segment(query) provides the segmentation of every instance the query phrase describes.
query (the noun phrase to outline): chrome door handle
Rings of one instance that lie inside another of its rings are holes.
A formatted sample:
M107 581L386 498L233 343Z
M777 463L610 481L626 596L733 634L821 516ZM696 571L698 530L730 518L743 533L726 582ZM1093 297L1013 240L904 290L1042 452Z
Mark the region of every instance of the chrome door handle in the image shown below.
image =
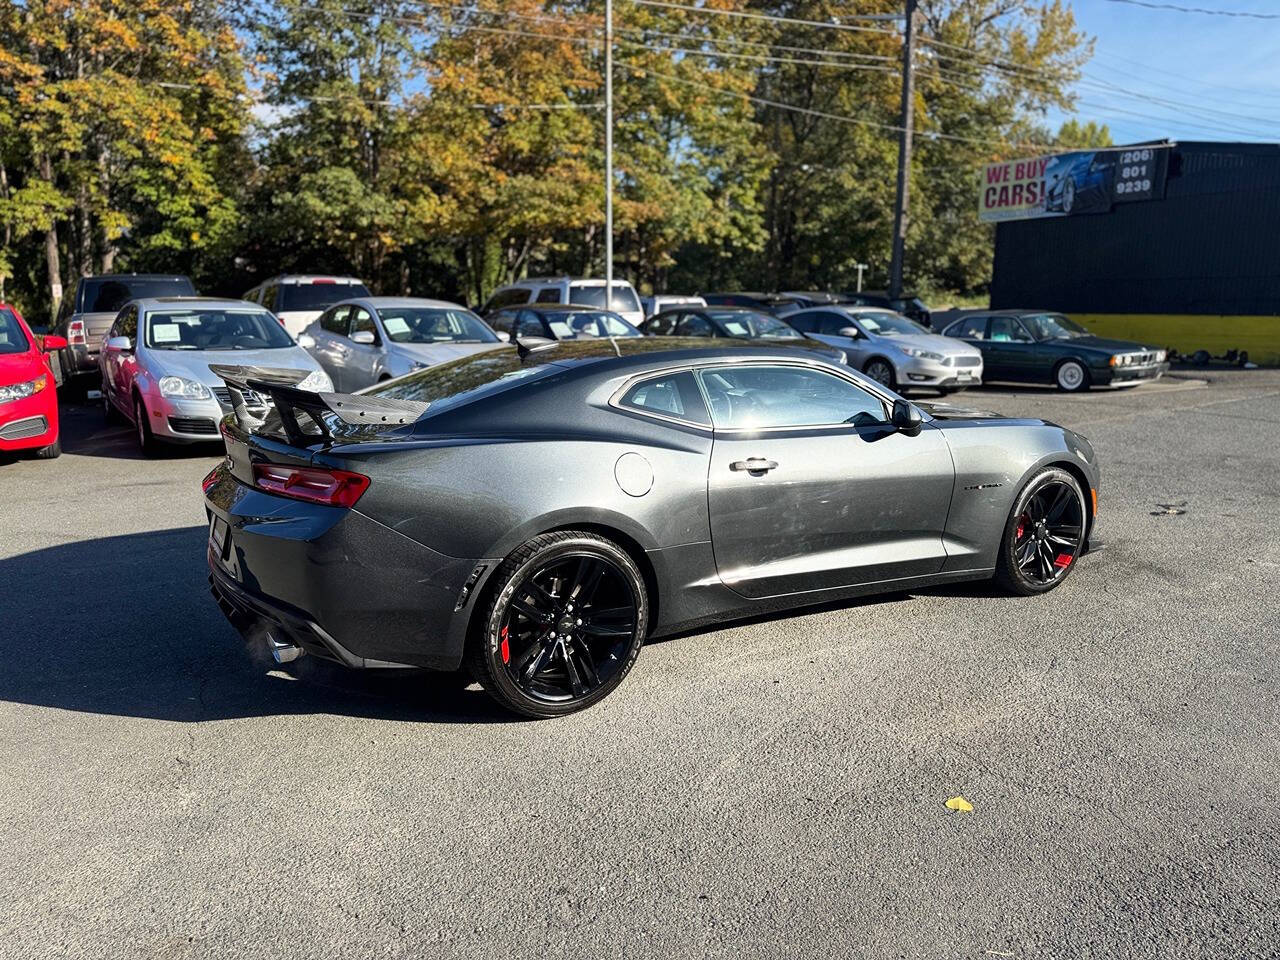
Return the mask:
M762 473L778 468L778 462L763 458L753 457L743 461L735 461L730 464L731 471L743 471L751 473Z

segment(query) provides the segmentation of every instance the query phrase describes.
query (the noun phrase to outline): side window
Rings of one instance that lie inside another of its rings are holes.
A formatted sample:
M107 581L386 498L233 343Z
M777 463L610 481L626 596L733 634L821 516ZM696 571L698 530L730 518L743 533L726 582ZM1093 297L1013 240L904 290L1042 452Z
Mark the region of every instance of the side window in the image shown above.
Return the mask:
M261 287L256 287L243 295L244 300L260 304L262 289Z
M375 343L379 342L378 334L372 316L368 310L362 307L356 306L350 308L351 312L349 324L350 333L355 333L361 331L367 331L373 334Z
M515 312L503 310L492 314L487 320L491 328L498 332L510 334L515 316Z
M645 327L645 332L652 335L666 336L674 333L678 321L681 315L675 312L660 314L652 318Z
M345 337L347 330L347 318L351 308L347 306L340 306L332 309L321 317L321 326L325 331Z
M124 309L117 319L116 324L119 331L116 335L128 337L136 343L137 337L137 331L138 311L136 306L131 306Z
M852 319L845 315L832 312L828 312L823 314L819 332L822 334L835 336L840 335L841 330L856 326Z
M516 324L515 337L548 337L540 317L530 311L524 310L519 312Z
M699 372L710 406L714 426L725 429L817 426L847 424L858 426L882 423L887 419L885 405L873 395L843 378L816 369L787 365L753 365L705 369Z
M993 342L1019 342L1030 343L1032 339L1020 322L1016 318L1010 317L991 317L989 340Z
M945 336L972 340L984 340L988 319L984 317L968 317L953 324L946 329Z
M560 292L558 288L553 287L549 288L544 288L537 296L535 302L540 303L550 303L555 304L560 302Z
M811 333L826 332L819 329L819 323L828 314L809 311L804 311L790 318L788 322L802 333Z
M695 313L683 315L677 327L677 334L681 336L706 337L714 336L715 332L711 324L704 316Z
M667 374L638 382L625 393L618 403L624 407L675 418L706 426L711 424L703 400L692 373L686 371L673 374Z

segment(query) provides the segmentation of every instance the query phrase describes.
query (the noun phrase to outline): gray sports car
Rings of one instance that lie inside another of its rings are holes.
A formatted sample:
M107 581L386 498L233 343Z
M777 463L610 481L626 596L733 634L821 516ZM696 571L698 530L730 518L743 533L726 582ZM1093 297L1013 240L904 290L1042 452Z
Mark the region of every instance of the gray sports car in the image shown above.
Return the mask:
M990 577L1019 595L1045 592L1062 582L1089 547L1099 481L1095 455L1086 439L1052 423L907 402L854 370L765 342L649 338L520 343L433 366L356 394L312 393L292 386L302 371L217 366L233 396L234 413L222 425L228 456L203 481L209 521L208 556L214 595L245 635L264 637L279 661L311 653L355 668L466 668L502 705L533 718L560 715L594 704L623 681L645 639L743 617L878 592ZM248 389L271 397L275 407L261 421L237 398Z

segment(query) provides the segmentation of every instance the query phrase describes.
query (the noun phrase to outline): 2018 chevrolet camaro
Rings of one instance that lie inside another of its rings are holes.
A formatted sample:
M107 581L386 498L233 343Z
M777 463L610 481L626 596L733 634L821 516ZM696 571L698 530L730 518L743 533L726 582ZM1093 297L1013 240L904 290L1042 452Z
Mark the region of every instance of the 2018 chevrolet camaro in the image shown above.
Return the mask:
M502 705L533 718L564 714L596 703L623 682L645 639L744 617L865 594L991 577L1017 594L1038 594L1062 584L1089 546L1099 481L1095 454L1085 438L1048 422L908 403L863 374L774 343L650 338L512 344L424 369L357 395L300 391L305 372L215 365L232 392L235 411L221 425L228 455L203 482L209 520L208 557L214 594L235 625L266 640L281 661L309 652L355 668L466 668ZM270 396L275 406L262 420L237 398L243 390Z

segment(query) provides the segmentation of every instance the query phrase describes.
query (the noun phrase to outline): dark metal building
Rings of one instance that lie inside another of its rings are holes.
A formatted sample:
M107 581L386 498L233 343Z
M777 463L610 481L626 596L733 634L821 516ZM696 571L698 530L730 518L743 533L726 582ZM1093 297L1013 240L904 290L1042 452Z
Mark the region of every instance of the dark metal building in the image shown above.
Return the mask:
M1171 148L1163 199L1117 205L1100 214L1002 222L997 227L991 299L992 308L1042 308L1086 314L1171 314L1280 315L1280 144L1181 142Z

